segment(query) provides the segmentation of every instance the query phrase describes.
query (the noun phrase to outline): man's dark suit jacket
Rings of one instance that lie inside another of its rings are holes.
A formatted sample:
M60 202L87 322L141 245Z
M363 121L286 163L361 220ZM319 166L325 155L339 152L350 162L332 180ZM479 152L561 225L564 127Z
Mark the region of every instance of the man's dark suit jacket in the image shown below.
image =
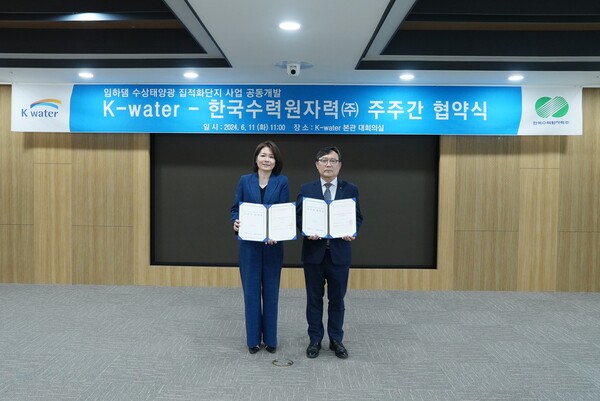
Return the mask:
M323 260L326 248L326 239L310 240L304 236L302 250L302 261L306 264L320 264ZM306 183L301 186L297 201L297 224L299 229L302 230L302 199L305 197L317 199L324 199L320 179ZM351 242L339 238L334 239L330 239L330 249L332 261L335 265L349 266L351 262ZM359 229L363 220L358 197L358 188L353 184L338 178L338 184L335 196L335 200L352 198L356 198L356 212L357 232Z

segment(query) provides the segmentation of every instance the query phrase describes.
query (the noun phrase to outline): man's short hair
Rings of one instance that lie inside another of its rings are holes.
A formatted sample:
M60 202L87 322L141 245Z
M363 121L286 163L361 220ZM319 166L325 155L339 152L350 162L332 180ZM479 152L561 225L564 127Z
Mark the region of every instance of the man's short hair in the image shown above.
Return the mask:
M322 148L317 152L316 159L317 160L327 155L333 151L334 152L338 155L338 160L341 161L341 154L338 148L334 146L330 146L328 147L324 147Z

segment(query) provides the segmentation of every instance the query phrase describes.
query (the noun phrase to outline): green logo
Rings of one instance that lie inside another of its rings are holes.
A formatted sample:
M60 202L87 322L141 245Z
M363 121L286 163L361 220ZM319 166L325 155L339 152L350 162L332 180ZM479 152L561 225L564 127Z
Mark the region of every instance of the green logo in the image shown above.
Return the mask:
M537 100L535 104L535 107L537 115L542 118L547 118L551 116L558 118L565 116L569 110L569 106L566 100L562 96L558 96L553 98L547 97L542 97Z

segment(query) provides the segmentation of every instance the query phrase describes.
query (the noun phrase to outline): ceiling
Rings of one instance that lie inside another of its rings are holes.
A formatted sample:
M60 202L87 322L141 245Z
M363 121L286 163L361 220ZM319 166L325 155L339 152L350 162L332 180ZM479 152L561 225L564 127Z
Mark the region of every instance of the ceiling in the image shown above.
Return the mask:
M0 82L59 83L154 83L403 84L398 77L402 71L415 74L414 85L508 85L508 74L519 72L526 78L519 85L569 85L600 86L600 2L588 0L557 1L515 0L490 1L454 0L185 0L30 0L23 2L12 0L0 4ZM288 18L303 24L299 31L284 32L277 25ZM300 72L296 77L287 76L286 63L300 63ZM191 82L181 74L188 70L198 71L199 77ZM83 69L93 72L94 78L86 81L76 75Z

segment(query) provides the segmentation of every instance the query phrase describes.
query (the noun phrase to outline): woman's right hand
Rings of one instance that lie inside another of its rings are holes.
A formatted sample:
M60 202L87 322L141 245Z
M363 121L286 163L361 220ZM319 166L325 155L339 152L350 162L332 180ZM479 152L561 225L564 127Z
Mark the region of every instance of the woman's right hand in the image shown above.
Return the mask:
M233 229L235 232L239 232L240 221L239 220L235 220L233 224Z

